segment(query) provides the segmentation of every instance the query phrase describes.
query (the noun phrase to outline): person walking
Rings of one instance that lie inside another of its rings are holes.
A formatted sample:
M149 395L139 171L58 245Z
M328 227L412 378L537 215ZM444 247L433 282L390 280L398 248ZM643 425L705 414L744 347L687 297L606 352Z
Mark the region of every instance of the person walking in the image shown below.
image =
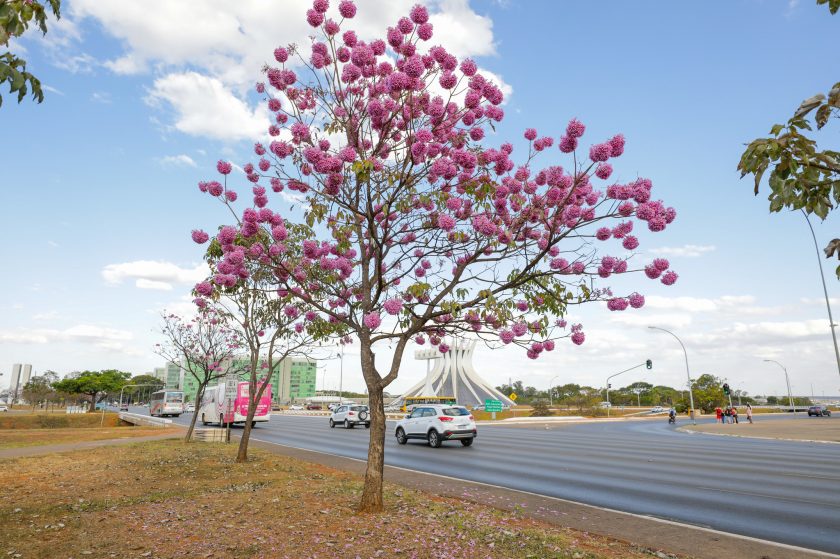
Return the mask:
M738 418L738 414L737 407L733 407L732 410L732 417L734 425L739 423Z
M751 425L753 423L752 414L752 408L749 402L746 406L746 413L748 421Z
M719 406L715 408L716 419L716 423L723 423L723 411Z

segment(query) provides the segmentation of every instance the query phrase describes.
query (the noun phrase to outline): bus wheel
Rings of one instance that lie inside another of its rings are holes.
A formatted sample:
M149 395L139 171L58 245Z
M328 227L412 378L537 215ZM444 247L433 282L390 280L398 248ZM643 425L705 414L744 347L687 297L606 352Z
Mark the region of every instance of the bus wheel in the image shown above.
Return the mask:
M220 414L219 423L220 427L225 427L224 416L223 414Z
M201 417L202 425L206 426L208 423L205 418L205 414L203 412Z
M251 427L252 429L256 427L257 423L256 421L252 421L251 423Z

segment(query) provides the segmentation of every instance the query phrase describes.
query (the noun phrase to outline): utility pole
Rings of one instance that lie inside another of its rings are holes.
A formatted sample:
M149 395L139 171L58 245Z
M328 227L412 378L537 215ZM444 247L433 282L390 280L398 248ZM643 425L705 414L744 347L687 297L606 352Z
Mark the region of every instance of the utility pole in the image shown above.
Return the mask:
M828 314L830 326L833 342L838 370L838 374L840 374L840 349L838 349L838 344L835 329L837 325L833 321L829 297L828 295L822 264L822 260L818 243L814 231L807 213L803 210L802 211L811 232L818 258L819 271L824 293Z
M778 365L783 369L785 376L791 410L795 414L797 409L795 408L790 385L789 378L786 368L780 363L774 360L765 359L764 362L770 362L774 363Z

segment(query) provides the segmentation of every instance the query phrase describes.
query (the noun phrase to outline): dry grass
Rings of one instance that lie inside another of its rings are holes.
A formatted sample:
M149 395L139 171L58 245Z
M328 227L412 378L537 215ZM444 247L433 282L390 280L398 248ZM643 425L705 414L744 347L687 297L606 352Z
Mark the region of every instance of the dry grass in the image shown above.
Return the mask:
M358 557L417 558L629 558L652 557L651 552L601 537L536 522L519 515L388 485L386 513L360 516L353 511L362 487L358 476L253 449L250 463L235 465L231 446L157 441L71 453L8 461L0 471L0 484L12 498L0 502L0 554L24 559L101 557L136 558Z
M159 428L137 427L106 427L104 428L74 428L52 429L26 429L0 430L0 449L36 446L76 442L94 441L112 439L130 438L162 434L167 432Z
M118 413L106 413L104 415L100 412L87 414L60 414L30 413L26 414L16 413L0 415L0 431L10 429L32 429L73 428L88 428L115 427L119 426Z

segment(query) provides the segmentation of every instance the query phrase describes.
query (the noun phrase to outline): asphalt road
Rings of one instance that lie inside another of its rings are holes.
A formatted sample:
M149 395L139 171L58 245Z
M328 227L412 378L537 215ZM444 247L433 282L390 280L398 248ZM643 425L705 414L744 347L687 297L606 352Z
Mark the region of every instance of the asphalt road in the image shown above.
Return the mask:
M525 427L481 426L475 445L467 448L453 441L436 450L416 440L400 447L392 436L394 424L389 420L385 459L389 465L465 479L610 508L833 553L840 553L840 445L725 437L677 432L664 416L658 420L591 423ZM285 416L275 415L268 424L260 424L251 436L259 440L359 459L365 458L369 432L362 427L349 430L328 428L326 417ZM836 421L840 418L800 418L804 421ZM185 415L175 421L187 423L191 416ZM758 421L772 420L758 415Z

